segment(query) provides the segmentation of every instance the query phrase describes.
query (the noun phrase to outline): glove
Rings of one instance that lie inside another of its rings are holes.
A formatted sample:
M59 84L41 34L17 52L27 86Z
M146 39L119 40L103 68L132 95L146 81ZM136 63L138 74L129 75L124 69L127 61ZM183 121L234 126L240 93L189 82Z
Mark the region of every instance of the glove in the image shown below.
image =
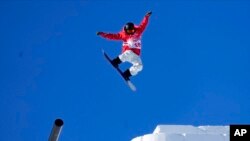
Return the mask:
M103 33L104 32L98 32L95 34L99 35Z
M153 11L148 11L150 12L147 12L145 16L151 16L152 12Z

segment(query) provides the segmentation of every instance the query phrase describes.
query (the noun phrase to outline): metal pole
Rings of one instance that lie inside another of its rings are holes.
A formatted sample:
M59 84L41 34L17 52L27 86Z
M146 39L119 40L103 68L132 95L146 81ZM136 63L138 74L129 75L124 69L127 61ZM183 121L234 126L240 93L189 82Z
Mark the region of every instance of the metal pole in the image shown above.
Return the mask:
M63 120L59 119L56 119L53 126L50 136L48 141L58 141L58 139L60 135L60 133L62 129L63 123L64 125Z

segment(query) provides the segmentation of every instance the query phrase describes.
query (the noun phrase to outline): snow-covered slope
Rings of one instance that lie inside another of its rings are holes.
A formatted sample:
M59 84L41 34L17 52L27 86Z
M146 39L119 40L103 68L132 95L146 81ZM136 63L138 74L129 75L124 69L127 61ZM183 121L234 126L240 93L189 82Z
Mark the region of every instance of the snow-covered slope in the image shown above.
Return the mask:
M132 141L229 141L229 126L197 126L197 127L189 125L158 125L152 134L148 134L143 136L135 137L137 138L132 139Z

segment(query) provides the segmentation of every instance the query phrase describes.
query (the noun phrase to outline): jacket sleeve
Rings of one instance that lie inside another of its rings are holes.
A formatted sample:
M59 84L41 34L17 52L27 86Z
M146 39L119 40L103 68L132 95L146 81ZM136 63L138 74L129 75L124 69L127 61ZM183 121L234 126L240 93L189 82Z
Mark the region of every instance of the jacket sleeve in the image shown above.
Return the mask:
M105 33L103 32L99 35L102 36L104 38L112 40L122 40L122 37L120 33L114 33L116 34L110 33Z
M140 34L143 33L148 24L149 18L149 16L144 16L144 17L139 26L139 30Z

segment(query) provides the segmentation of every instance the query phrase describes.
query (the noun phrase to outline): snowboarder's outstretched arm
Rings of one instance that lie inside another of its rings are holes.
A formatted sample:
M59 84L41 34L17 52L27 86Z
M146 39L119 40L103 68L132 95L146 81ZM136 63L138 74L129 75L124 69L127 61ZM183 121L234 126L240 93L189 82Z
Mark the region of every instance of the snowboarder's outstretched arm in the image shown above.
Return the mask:
M104 38L112 40L122 40L121 34L119 33L113 34L115 33L107 33L101 32L97 32L97 35L99 35L103 37Z
M148 23L149 19L150 15L151 17L152 12L151 11L147 13L146 14L141 22L139 26L139 32L142 33L145 29Z

